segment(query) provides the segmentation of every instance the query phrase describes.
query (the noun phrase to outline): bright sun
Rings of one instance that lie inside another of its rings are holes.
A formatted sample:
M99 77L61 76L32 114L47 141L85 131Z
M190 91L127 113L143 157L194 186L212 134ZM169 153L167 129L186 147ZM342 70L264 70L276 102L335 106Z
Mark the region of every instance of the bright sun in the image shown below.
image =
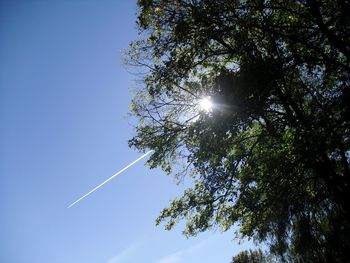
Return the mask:
M208 112L213 108L213 104L210 98L211 97L203 97L203 98L199 100L199 106L202 111Z

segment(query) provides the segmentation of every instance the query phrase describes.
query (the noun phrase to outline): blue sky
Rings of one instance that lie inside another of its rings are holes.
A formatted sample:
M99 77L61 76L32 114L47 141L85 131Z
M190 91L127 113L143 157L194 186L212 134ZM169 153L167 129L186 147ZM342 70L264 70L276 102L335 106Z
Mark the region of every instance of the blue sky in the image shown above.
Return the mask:
M126 141L132 137L133 130L126 118L132 94L128 90L134 86L133 77L122 64L122 52L137 35L135 23L137 10L135 1L50 0L24 1L9 0L1 1L0 10L0 211L0 262L25 263L77 263L120 263L124 262L163 263L229 262L232 255L245 248L232 241L233 232L221 234L217 231L203 234L195 238L187 239L181 235L181 225L170 232L155 226L154 221L161 209L166 206L171 198L181 194L184 186L177 186L172 178L157 170L150 170L140 162L70 209L65 208L69 204L138 157L140 153L128 148Z

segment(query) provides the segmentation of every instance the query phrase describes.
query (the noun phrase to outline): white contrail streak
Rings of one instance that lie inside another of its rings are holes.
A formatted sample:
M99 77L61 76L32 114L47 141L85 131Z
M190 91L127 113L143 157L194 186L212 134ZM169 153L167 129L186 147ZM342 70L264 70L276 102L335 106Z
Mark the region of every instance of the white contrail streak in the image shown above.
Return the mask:
M77 200L68 206L67 208L69 208L73 206L80 201L95 191L108 182L126 170L139 161L145 157L153 151L154 150L151 150L149 151L137 159L135 160L119 171L103 182L81 197Z

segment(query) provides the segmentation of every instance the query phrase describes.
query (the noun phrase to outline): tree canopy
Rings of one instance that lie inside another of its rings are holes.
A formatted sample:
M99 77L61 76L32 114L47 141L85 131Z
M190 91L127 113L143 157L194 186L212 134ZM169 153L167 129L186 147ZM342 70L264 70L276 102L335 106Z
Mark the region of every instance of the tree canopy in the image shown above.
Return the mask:
M231 263L277 263L277 261L275 260L270 256L266 254L262 251L259 249L257 250L255 250L243 251L233 257Z
M154 149L148 163L151 168L160 167L167 173L175 173L178 177L193 176L193 186L161 212L156 223L166 222L166 228L170 230L179 219L187 220L184 234L190 236L217 226L225 231L238 223L240 235L269 243L272 252L282 256L288 254L308 262L347 262L346 250L350 248L350 170L349 166L350 134L350 3L346 0L265 0L139 0L138 24L140 32L139 38L130 45L128 63L143 68L143 85L136 93L130 109L138 119L136 134L128 143L139 150ZM200 101L204 98L210 99L214 105L211 109L201 110Z

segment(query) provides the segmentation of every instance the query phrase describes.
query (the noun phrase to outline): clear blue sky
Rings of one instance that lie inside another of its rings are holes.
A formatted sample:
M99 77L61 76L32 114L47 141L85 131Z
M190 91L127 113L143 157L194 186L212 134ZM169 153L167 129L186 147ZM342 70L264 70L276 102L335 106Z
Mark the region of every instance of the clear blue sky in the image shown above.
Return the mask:
M121 50L127 48L128 42L137 37L135 22L136 1L48 0L1 1L0 12L0 220L0 262L25 263L121 263L125 262L160 263L203 263L216 262L229 263L231 256L245 247L237 245L237 241L231 242L233 232L222 235L218 232L207 233L188 240L181 235L181 226L170 232L155 226L154 221L160 210L167 205L170 199L181 194L183 187L175 185L174 180L158 170L149 170L140 162L72 208L66 209L67 205L141 155L127 147L127 141L134 133L126 118L134 76L130 75L122 64Z

